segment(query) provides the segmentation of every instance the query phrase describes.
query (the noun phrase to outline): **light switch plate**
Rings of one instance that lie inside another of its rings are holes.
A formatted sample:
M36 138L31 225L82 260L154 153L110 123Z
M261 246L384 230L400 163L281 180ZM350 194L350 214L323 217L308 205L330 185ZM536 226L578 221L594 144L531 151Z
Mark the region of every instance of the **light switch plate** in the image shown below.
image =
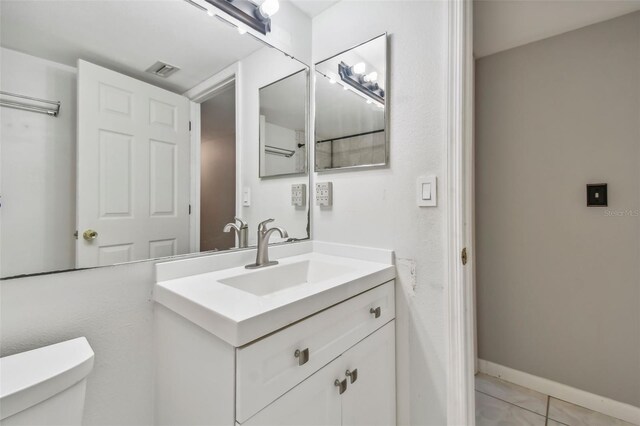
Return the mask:
M320 182L315 184L316 190L316 205L321 206L332 206L333 200L333 193L332 182Z
M417 179L416 189L416 193L417 205L420 207L424 207L437 206L437 180L436 176L422 176Z
M291 189L291 205L293 206L302 207L306 205L306 184L292 184Z
M250 206L251 204L251 191L249 187L245 187L243 188L242 199L242 205L245 206Z

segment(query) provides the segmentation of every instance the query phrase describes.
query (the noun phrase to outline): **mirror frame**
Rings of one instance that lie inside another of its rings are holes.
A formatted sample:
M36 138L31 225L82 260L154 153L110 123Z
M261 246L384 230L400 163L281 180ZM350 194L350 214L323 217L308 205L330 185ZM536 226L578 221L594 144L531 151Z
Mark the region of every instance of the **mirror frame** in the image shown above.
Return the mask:
M296 59L292 58L291 59L296 60L302 64L304 68L279 79L258 89L258 98L260 101L260 90L264 89L299 73L304 72L306 76L305 93L306 100L305 103L305 141L306 147L305 154L304 170L300 172L286 173L267 175L262 175L262 156L260 142L258 139L259 156L258 163L258 177L261 179L268 179L282 177L288 177L309 175L310 152L309 147L311 131L310 108L311 101L310 94L311 94L310 73L311 67ZM258 110L258 125L260 128L260 114Z
M313 74L314 90L314 94L313 98L314 104L314 129L313 134L314 172L321 173L350 170L358 170L376 168L386 168L390 167L390 128L389 124L390 120L390 115L389 111L390 103L390 89L389 85L390 79L390 71L389 38L388 33L385 32L367 40L317 62L313 65L314 75ZM379 38L384 36L385 56L385 103L384 114L385 136L385 161L381 163L326 168L318 169L316 150L317 128L317 118L316 91L317 87L316 83L316 69L317 65L341 55L363 45Z

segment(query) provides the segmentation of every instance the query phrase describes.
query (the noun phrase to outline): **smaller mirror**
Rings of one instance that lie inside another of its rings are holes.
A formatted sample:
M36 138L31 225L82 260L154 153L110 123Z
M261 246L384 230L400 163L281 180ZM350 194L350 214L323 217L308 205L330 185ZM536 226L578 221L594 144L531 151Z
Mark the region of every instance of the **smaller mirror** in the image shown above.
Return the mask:
M308 80L308 71L304 69L259 89L260 117L259 133L260 153L260 178L307 173L306 129Z
M316 64L315 69L316 104L315 171L371 166L385 166L388 162L387 111L387 35L383 34L365 43Z

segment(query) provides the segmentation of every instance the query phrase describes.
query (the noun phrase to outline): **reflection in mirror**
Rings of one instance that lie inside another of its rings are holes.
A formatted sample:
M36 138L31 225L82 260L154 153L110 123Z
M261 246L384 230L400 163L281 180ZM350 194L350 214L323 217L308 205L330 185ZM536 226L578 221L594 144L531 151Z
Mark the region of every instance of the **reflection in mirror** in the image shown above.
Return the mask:
M306 105L308 82L308 73L305 69L293 74L260 89L260 177L266 177L293 174L305 173L307 164L306 135L306 120L307 114Z
M387 113L387 38L384 34L356 47L316 64L315 83L315 116L316 133L315 138L315 171L343 168L386 165L388 160Z
M291 182L271 182L263 187L258 176L258 89L307 66L244 33L225 21L183 1L122 2L118 1L4 1L0 2L0 39L1 55L0 104L2 215L0 226L0 277L98 266L205 251L243 247L254 242L257 222L272 217L296 239L308 238L306 200L302 211L290 203ZM290 111L305 118L306 92L302 92L299 111ZM265 82L264 68L283 70ZM249 201L242 198L246 188L254 195ZM251 143L238 137L240 127ZM298 183L307 183L305 176L298 176ZM308 133L304 125L295 129Z

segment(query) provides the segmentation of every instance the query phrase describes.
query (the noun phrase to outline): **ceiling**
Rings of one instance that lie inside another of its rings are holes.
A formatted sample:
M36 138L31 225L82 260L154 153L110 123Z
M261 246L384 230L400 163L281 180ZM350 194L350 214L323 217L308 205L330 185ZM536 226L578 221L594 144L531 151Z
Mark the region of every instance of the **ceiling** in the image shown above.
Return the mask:
M112 1L108 0L78 1L73 0L41 1L1 0L0 5L0 44L4 47L75 67L79 58L111 69L178 93L184 92L230 65L266 45L247 35L240 35L233 27L217 18L211 16L182 0ZM159 60L179 67L181 70L165 79L146 72L147 68Z
M289 0L291 3L301 10L308 16L312 18L318 15L339 1L340 0Z
M501 0L474 0L474 52L476 57L481 57L550 37L636 11L640 9L640 0L539 0L535 1Z

